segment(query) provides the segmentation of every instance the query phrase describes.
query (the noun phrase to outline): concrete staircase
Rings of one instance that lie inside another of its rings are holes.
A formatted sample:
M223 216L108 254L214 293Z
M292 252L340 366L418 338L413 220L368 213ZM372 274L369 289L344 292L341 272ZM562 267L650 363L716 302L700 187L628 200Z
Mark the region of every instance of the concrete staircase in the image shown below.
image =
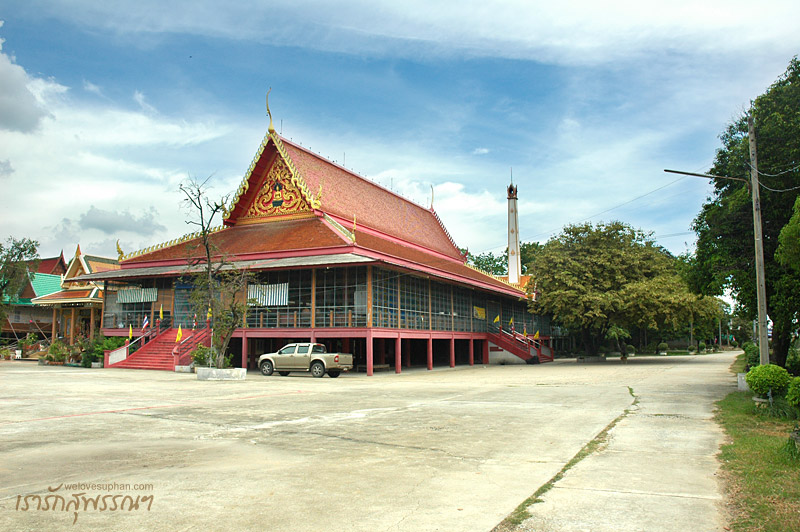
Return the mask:
M173 350L177 333L177 329L167 329L122 361L108 367L117 368L138 369L161 370L174 371L174 365Z
M523 360L527 363L532 364L546 362L553 362L553 357L552 350L542 342L518 333L511 333L507 331L497 330L487 332L487 336L490 341L499 347Z

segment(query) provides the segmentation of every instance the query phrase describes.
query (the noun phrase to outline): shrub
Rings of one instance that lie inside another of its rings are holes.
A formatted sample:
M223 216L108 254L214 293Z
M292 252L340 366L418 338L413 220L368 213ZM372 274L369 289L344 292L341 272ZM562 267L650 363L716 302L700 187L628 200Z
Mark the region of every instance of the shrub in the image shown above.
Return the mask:
M792 379L788 389L786 396L786 401L791 405L795 407L800 407L800 377L796 377Z
M690 345L687 347L687 351L690 353L692 353L696 351L696 347L694 345Z
M785 367L792 375L800 377L800 353L795 349L791 349L787 357Z
M48 354L51 360L58 362L63 362L66 358L69 351L68 346L59 340L54 340L48 349Z
M668 344L664 342L662 342L658 344L657 348L658 352L666 352L668 349Z
M732 341L730 341L730 346L734 348L738 347L738 342L734 340Z
M706 344L703 342L699 342L698 347L698 352L702 352L706 350Z
M746 374L746 381L751 390L757 394L764 397L771 391L773 396L783 396L786 392L791 380L789 373L782 367L772 364L754 367Z
M760 365L760 354L758 346L751 342L746 342L742 345L746 355L747 367L754 367Z
M215 359L212 348L203 345L199 345L192 351L191 356L195 366L208 367L214 366Z

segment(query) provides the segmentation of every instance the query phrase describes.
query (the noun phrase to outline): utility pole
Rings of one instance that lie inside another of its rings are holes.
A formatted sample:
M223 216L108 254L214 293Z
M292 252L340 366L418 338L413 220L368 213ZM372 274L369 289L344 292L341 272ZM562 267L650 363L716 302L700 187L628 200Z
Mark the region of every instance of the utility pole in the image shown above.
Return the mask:
M748 117L748 127L751 174L751 188L753 209L757 290L758 322L758 340L761 366L769 364L769 351L767 329L767 310L764 265L761 215L759 187L759 179L757 167L757 158L755 128L752 107Z

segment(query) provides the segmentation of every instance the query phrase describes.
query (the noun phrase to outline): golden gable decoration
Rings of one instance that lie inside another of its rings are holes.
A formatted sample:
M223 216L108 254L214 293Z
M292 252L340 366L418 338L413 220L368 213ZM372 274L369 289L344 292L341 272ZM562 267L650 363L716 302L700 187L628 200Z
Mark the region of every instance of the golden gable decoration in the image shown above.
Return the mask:
M313 212L313 208L306 199L306 195L298 184L291 171L282 158L278 158L273 165L268 174L265 182L255 199L241 219L250 220L267 217L293 215Z

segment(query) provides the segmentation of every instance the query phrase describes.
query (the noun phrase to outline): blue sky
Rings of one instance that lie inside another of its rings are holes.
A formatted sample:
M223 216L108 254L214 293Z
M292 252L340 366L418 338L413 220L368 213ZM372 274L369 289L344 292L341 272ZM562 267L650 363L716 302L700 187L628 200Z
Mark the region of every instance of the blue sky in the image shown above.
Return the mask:
M0 236L37 238L41 255L72 254L78 242L85 252L115 257L115 240L128 252L188 233L177 184L188 177L210 178L217 196L236 190L266 131L265 93L271 87L270 107L281 134L427 207L434 187L434 207L458 244L475 252L502 252L506 245L506 189L511 171L519 188L521 240L545 241L569 223L618 219L654 234L658 242L676 254L692 248L691 222L711 189L704 180L663 173L664 168L703 172L711 166L723 127L779 76L800 49L800 4L794 1L631 2L478 2L382 1L225 3L208 1L1 1L0 11L0 188L3 192Z

